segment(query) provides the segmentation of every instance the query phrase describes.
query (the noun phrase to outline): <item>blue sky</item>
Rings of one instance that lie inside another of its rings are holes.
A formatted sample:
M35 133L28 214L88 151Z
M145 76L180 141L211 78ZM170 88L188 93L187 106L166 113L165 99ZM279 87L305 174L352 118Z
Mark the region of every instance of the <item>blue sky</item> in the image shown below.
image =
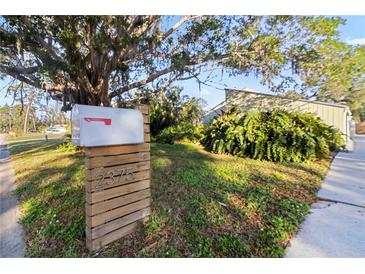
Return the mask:
M190 80L178 83L184 88L184 93L192 96L199 97L201 96L207 103L209 108L213 107L224 100L224 87L236 89L250 88L256 91L265 92L269 92L268 88L260 84L258 79L251 77L241 77L230 78L225 75L222 78L219 74L215 79L214 87L202 85L199 90L199 84L194 80ZM346 24L340 27L340 39L348 43L359 44L365 44L365 16L341 16L346 20ZM6 86L9 81L0 81L0 106L6 103L10 104L12 101L11 97L4 98Z

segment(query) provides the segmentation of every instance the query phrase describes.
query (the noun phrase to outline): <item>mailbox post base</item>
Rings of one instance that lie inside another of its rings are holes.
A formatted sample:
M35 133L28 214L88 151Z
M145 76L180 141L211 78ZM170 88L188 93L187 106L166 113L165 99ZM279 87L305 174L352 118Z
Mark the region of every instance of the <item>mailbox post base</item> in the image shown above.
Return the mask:
M122 145L85 148L86 162L85 160L86 176L86 203L85 207L86 215L86 242L87 248L91 251L97 250L112 242L121 238L135 231L140 227L142 222L150 213L151 198L150 183L150 140L148 107L144 106L136 107L142 112L144 119L144 137L145 143L133 145Z

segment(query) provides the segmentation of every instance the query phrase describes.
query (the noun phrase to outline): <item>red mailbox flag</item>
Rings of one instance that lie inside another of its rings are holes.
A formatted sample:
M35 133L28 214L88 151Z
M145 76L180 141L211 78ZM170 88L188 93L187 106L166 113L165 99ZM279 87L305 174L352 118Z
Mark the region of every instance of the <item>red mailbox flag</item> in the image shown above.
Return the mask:
M104 125L109 126L111 125L112 119L106 118L97 118L85 117L84 120L88 122L104 122Z

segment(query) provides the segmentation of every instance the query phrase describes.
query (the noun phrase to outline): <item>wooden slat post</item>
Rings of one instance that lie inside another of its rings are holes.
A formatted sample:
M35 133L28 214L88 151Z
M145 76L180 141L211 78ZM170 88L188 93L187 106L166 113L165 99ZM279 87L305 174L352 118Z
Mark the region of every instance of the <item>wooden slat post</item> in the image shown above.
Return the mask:
M140 105L135 108L142 112L144 119L144 143L135 145L121 145L101 147L95 147L85 148L85 153L86 157L85 162L86 182L85 186L86 194L86 243L89 250L94 251L135 231L138 227L138 223L149 215L150 211L151 198L150 183L150 143L149 110L147 105Z

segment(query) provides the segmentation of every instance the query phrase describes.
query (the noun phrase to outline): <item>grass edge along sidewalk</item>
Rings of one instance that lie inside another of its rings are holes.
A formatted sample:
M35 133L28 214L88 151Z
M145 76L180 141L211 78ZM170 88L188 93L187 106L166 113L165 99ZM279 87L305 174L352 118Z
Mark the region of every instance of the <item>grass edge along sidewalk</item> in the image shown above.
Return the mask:
M315 199L315 195L328 170L329 160L290 164L282 164L208 153L198 146L190 144L166 145L152 144L151 158L152 174L151 186L153 203L151 216L142 229L96 253L89 253L85 246L84 179L83 152L63 151L57 149L62 140L53 139L47 142L38 140L17 142L10 145L14 167L17 179L17 192L20 202L22 213L21 221L25 226L27 238L27 257L88 257L92 256L105 257L281 257L289 240L309 210L309 206Z

